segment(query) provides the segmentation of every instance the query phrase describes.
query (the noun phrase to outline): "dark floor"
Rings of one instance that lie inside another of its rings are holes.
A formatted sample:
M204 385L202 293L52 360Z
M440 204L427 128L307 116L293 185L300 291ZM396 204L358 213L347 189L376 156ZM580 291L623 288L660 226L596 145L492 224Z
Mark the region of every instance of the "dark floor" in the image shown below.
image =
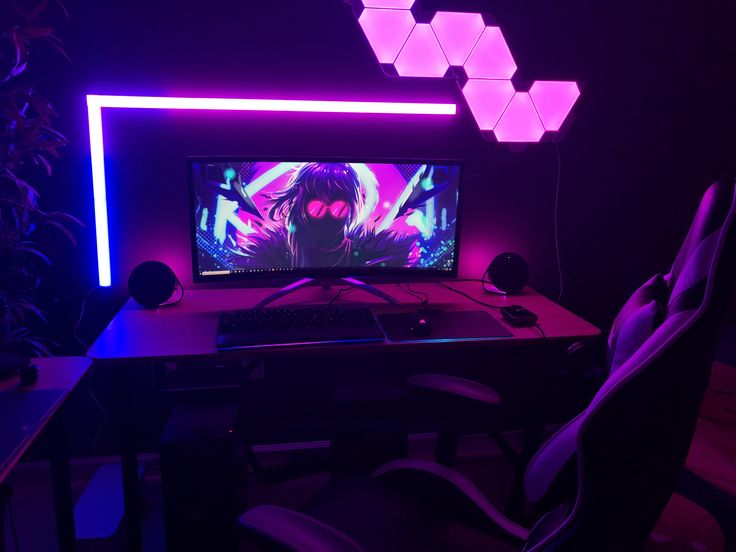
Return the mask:
M18 465L7 481L14 491L10 510L5 520L8 550L51 552L57 550L49 469L46 462L28 462ZM468 438L464 443L462 459L458 468L472 479L495 505L504 505L509 491L512 474L511 468L492 444L483 438ZM264 503L278 504L288 507L298 507L323 487L329 480L329 474L319 473L279 483L265 483L252 476L249 477L248 504L253 505ZM143 479L144 505L144 550L149 551L165 550L165 545L161 485L158 456L144 458L145 469ZM78 461L73 464L73 483L75 499L79 496L101 462L111 462L115 459L96 459L92 461ZM719 361L736 367L736 324L725 328L717 356ZM80 541L80 552L93 552L124 551L121 530L111 538L92 542ZM412 456L429 456L433 441L419 437L412 441ZM15 548L10 524L11 516L14 520L18 541Z
M14 493L11 503L18 540L18 549L22 551L52 551L57 549L50 478L48 464L44 462L33 462L19 465L7 481ZM463 458L458 468L474 480L481 490L497 504L505 503L513 473L509 465L484 437L476 438L470 437L465 442ZM265 483L251 475L249 479L248 504L255 505L266 503L297 508L321 489L329 480L329 474L321 472L278 483ZM157 456L144 457L145 470L143 478L144 508L144 551L165 551L165 539L162 506L161 481ZM74 462L72 476L75 501L101 462L115 460L111 458L92 462ZM113 538L94 541L80 541L79 550L83 552L121 552L125 550L120 529ZM412 441L412 456L427 456L433 441L419 438ZM6 519L8 550L14 550L9 515Z

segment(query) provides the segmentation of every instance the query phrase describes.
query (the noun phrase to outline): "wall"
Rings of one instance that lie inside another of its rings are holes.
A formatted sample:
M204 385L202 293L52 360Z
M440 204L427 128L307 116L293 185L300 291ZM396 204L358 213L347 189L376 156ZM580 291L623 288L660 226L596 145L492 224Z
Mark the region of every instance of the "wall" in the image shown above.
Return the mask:
M123 255L114 259L113 268L125 273L124 259L159 257L171 261L184 280L189 268L184 156L195 154L261 154L464 158L466 163L461 274L478 277L490 257L503 250L516 250L530 260L533 286L553 298L559 292L553 241L553 213L557 160L554 143L542 143L517 151L482 140L453 81L385 78L348 7L340 0L224 1L197 3L80 0L68 4L72 19L60 29L73 59L71 66L56 62L44 87L63 113L59 125L72 141L57 169L57 192L49 194L49 202L70 209L87 222L77 250L60 261L57 282L50 288L60 315L77 311L80 294L95 283L94 240L84 101L84 93L304 97L455 101L461 113L452 120L407 119L354 116L118 112L107 117L106 134L113 212L111 218L112 243ZM584 89L560 148L561 162L559 232L564 285L563 305L604 326L627 294L654 271L666 271L703 189L716 177L736 174L736 113L733 94L736 74L735 16L713 0L677 7L667 2L631 3L572 0L551 2L424 0L423 8L486 11L495 15L517 60L519 80L578 79Z

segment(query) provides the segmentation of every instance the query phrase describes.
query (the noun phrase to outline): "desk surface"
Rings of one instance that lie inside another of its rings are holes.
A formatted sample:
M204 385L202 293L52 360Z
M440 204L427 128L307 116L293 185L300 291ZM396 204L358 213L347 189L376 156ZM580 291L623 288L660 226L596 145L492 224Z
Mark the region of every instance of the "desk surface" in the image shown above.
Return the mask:
M414 349L471 347L486 346L491 342L510 345L537 342L543 339L537 328L514 328L503 322L513 336L484 340L422 341L366 343L330 345L322 344L293 347L278 346L229 352L218 352L215 343L219 311L251 307L275 289L266 288L187 290L182 303L150 310L143 309L131 300L121 309L87 353L90 358L105 362L202 357L230 357L282 355L293 353L376 352L408 351ZM601 333L597 328L529 288L520 294L508 297L485 293L478 282L451 281L446 283L484 302L499 306L520 304L537 314L547 340L565 340L595 337ZM361 290L352 290L340 296L340 304L369 306L376 314L387 312L408 312L419 307L419 301L396 283L377 286L402 302L401 306L391 305ZM435 283L413 283L411 290L429 295L429 307L447 310L471 310L486 309L496 320L502 320L498 312L480 305ZM272 305L322 303L329 301L341 286L327 290L316 286L304 288L281 299Z
M91 365L91 360L84 357L53 357L33 360L39 369L39 377L36 384L27 386L20 385L18 377L9 378L0 382L0 392L29 394L41 390L57 390L61 392L58 400L50 404L44 415L40 417L37 427L25 434L15 447L12 455L0 467L0 482L2 482L32 444L84 376Z

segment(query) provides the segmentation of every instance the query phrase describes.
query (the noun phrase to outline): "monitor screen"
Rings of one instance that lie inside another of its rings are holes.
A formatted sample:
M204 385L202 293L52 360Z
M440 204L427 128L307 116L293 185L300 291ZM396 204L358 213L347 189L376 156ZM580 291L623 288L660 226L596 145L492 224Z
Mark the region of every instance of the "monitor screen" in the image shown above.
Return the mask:
M218 158L189 158L194 281L198 282L293 273L304 276L414 275L453 276L457 274L458 250L458 218L460 161L303 161Z

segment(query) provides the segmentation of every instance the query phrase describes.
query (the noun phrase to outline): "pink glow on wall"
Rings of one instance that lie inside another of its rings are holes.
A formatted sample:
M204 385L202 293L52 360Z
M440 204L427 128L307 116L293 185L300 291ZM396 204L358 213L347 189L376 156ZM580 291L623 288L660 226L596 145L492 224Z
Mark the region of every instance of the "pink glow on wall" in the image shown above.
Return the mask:
M365 9L358 19L379 61L384 64L392 64L398 75L404 77L444 77L449 66L462 66L469 80L463 87L463 94L474 118L486 137L493 131L498 142L537 142L545 131L554 132L560 129L580 95L578 84L573 81L536 81L528 94L513 96L514 89L510 80L518 68L500 28L496 26L485 26L482 14L439 11L435 14L430 24L415 24L410 8L414 0L364 0ZM507 105L513 108L507 117L503 113ZM513 130L514 120L522 126L518 130ZM495 129L500 119L503 123L500 130ZM391 18L378 12L392 12ZM538 114L533 118L529 106ZM513 106L508 104L514 96Z
M450 65L462 66L480 37L485 27L482 16L477 13L437 12L431 22L431 26L443 50Z
M415 25L414 19L410 11L394 9L371 9L364 10L359 19L360 24L374 52L381 63L393 63Z
M517 67L507 44L499 27L486 27L464 65L465 70L469 78L510 79L516 71Z
M448 69L449 65L436 37L429 24L416 24L394 64L399 76L432 77L442 77Z
M558 131L580 94L577 83L562 81L536 81L528 92L536 108L540 118L546 130L551 131Z
M404 9L408 9L412 7L414 0L363 0L363 5L367 8L383 8Z
M516 92L494 129L495 135L500 142L538 142L544 134L545 130L530 97L529 93L520 92Z
M463 89L463 94L480 129L490 131L494 129L504 111L513 97L515 92L511 81L507 80L469 79Z

